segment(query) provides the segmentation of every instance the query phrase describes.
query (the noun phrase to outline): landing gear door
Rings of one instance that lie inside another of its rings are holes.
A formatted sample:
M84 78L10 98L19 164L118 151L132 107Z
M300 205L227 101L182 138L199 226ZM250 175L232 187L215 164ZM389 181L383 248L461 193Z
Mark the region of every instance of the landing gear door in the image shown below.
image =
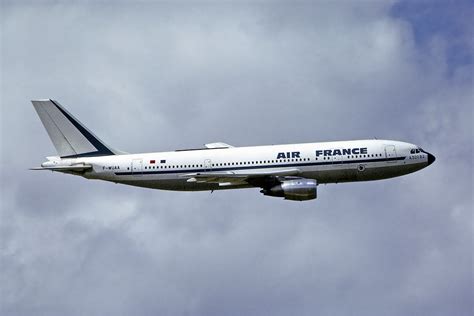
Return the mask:
M141 176L143 173L143 160L141 159L133 159L132 162L131 167L131 171L134 176Z
M385 155L388 162L393 162L397 161L394 159L397 158L396 148L395 145L386 145L385 148Z

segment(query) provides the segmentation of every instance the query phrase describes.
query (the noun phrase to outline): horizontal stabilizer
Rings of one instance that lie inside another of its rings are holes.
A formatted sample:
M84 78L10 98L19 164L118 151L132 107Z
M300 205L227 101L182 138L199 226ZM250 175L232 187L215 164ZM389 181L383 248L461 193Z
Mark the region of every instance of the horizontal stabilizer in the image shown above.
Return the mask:
M82 163L71 165L53 165L55 164L50 162L46 162L41 165L41 167L35 168L30 168L30 170L41 170L62 171L74 171L78 172L87 170L92 169L92 166L88 164Z
M88 170L92 168L92 166L91 165L83 164L78 164L80 165L62 166L49 166L33 168L30 168L30 170L41 170L60 171L74 171L79 172Z

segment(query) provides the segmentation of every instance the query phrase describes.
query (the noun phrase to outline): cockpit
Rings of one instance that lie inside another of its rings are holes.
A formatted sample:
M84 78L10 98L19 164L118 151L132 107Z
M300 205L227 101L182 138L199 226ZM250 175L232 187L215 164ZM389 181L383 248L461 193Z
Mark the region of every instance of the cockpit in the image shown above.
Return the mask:
M432 164L435 160L436 159L435 156L430 153L425 151L420 147L418 147L410 149L410 155L414 155L415 156L410 156L411 158L409 159L425 159L427 158L428 165Z

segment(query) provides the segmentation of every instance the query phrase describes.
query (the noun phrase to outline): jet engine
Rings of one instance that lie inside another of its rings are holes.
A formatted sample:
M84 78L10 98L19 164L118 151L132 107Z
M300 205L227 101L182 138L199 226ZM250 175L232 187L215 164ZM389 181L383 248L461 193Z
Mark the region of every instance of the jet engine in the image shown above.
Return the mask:
M278 197L283 197L288 200L292 200L301 201L315 199L317 198L317 184L316 180L311 179L297 178L298 179L287 180L281 181L281 183L267 189L260 190L264 195Z

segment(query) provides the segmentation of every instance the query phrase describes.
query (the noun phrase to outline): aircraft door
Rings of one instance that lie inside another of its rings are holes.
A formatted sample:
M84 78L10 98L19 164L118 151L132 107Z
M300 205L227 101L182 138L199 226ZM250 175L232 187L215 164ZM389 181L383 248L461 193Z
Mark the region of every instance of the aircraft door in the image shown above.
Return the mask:
M396 149L395 145L389 145L385 146L385 155L388 162L395 162L394 158L398 157L397 156Z
M206 159L204 162L204 165L205 171L211 171L212 167L212 163L210 159Z
M143 159L133 159L131 165L131 171L133 175L137 176L141 176L143 173Z

